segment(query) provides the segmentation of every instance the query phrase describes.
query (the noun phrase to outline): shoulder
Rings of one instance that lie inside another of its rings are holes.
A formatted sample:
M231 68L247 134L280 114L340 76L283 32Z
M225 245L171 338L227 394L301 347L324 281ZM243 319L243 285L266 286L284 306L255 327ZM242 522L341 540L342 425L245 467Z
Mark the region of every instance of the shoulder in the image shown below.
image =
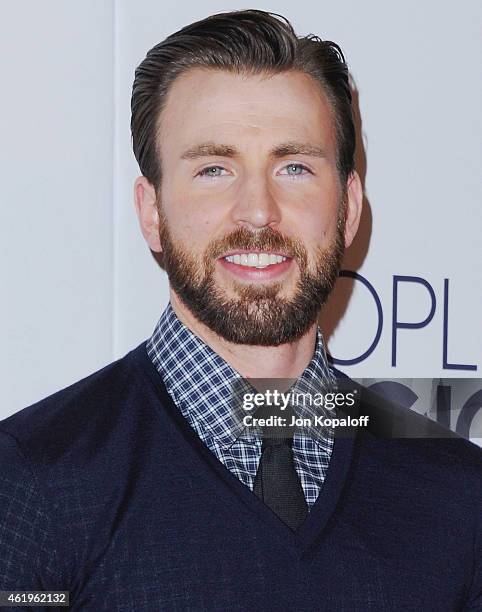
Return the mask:
M356 389L360 399L356 411L358 415L368 415L368 425L359 431L364 445L377 449L382 453L386 453L388 463L392 462L402 465L413 474L418 472L446 484L451 483L454 487L467 486L470 481L474 487L472 493L482 494L482 449L473 443L429 418L410 409L401 406L359 384L338 370L334 370L336 376L343 389Z
M74 449L88 439L99 435L117 416L134 392L136 386L131 383L137 378L131 374L136 366L137 358L145 343L143 343L122 357L80 380L23 409L0 422L0 433L4 434L4 440L14 440L18 448L33 459L40 455L44 460L55 459ZM11 442L3 442L4 446L10 446Z
M65 576L67 581L87 559L92 541L100 535L91 531L90 526L100 520L103 512L107 513L122 486L129 476L129 465L139 444L140 424L149 429L149 395L143 374L148 357L143 343L123 357L67 387L29 406L0 422L0 497L5 503L0 502L0 549L9 550L9 554L0 559L0 587L38 590L49 584L56 588Z

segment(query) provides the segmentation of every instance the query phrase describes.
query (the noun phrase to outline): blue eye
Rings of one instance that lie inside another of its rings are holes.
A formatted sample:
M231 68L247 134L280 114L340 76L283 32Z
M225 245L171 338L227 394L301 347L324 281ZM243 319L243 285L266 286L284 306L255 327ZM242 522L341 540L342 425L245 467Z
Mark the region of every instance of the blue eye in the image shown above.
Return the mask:
M220 166L211 166L205 168L198 173L198 176L214 177L222 176L221 172L226 169Z
M302 175L308 172L311 172L302 164L296 163L292 163L284 167L287 171L287 175L292 176L297 176Z

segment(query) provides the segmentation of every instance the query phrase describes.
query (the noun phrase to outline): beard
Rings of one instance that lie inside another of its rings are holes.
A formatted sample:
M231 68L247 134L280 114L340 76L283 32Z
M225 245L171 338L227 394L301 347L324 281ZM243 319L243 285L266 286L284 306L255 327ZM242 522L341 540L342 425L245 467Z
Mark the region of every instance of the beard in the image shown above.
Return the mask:
M320 310L328 298L337 279L344 251L345 205L343 200L339 206L339 211L336 235L331 244L324 249L316 248L314 270L309 269L307 251L301 240L289 238L268 227L254 233L241 226L225 237L211 242L200 260L173 239L160 205L158 204L160 223L159 232L162 248L161 264L168 276L170 284L181 301L197 319L228 342L248 345L275 346L296 341L303 336L317 319ZM294 259L298 265L299 275L292 297L283 297L284 282L277 282L243 284L233 281L234 297L230 297L215 281L216 259L225 253L237 249L256 250L281 253Z

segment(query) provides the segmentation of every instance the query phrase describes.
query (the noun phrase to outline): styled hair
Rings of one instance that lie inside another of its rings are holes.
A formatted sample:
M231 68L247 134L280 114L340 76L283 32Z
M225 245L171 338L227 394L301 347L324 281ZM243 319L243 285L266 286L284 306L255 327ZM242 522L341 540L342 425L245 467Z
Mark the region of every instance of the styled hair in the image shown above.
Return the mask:
M289 21L280 15L259 10L243 10L217 14L186 26L152 48L136 69L131 101L131 128L134 153L142 173L157 190L162 178L161 163L157 138L160 115L166 102L168 92L175 79L190 68L201 67L245 74L275 74L292 70L303 72L316 80L327 97L333 111L337 140L337 167L342 186L354 168L355 132L352 110L348 68L340 47L334 42L321 40L317 35L298 37Z

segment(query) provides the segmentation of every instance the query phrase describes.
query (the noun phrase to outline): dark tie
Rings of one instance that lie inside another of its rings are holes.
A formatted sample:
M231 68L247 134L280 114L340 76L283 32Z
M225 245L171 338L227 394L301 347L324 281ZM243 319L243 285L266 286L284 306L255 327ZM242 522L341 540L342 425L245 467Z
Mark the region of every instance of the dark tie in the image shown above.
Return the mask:
M295 532L308 515L308 507L299 478L294 466L292 448L293 438L274 438L264 437L262 445L262 453L255 478L253 492L289 527Z

